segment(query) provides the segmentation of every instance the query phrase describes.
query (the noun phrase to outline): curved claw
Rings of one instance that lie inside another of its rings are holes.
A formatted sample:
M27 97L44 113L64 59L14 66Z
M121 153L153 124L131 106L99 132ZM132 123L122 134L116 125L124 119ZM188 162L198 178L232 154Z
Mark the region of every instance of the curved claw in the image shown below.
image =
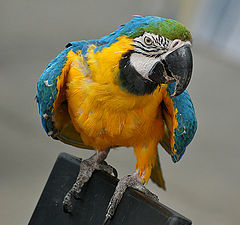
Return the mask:
M63 208L63 211L66 213L71 214L72 209L72 205L71 202L64 202L63 200L63 206L62 204Z
M111 217L111 216L107 214L104 221L102 225L107 225L108 221L110 221Z
M103 161L99 166L98 164L97 168L106 172L110 174L110 175L113 174L116 178L118 177L118 173L116 169L112 166L110 165L105 161Z
M113 167L112 166L113 170L113 173L116 178L118 178L118 174L117 170Z

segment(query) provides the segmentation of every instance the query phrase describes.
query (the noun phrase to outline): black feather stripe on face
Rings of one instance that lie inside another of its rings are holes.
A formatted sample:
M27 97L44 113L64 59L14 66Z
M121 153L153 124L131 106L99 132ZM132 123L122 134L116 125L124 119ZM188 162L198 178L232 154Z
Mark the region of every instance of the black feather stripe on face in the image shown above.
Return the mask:
M139 74L131 64L130 61L130 55L135 51L129 51L128 53L124 54L121 60L120 59L119 68L120 72L119 76L120 86L129 93L134 94L139 96L142 95L149 94L153 93L156 88L157 88L158 84L149 80L146 79Z
M144 48L140 46L138 46L133 44L134 47L146 52L147 53L154 53L158 52L162 50L161 48L149 49Z
M137 37L133 40L134 42L133 47L134 45L135 51L136 51L144 55L151 57L156 57L157 54L158 56L167 52L170 43L169 40L162 36L154 34L146 33L145 33L141 36ZM149 42L150 43L146 43L146 38Z

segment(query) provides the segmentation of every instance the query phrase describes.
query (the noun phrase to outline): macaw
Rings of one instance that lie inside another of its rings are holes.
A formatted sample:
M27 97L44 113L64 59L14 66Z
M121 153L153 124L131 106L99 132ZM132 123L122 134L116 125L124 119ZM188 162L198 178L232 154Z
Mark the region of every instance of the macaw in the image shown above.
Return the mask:
M36 98L43 127L48 135L67 144L82 148L95 150L97 152L90 158L82 161L77 179L72 188L66 195L63 201L64 210L67 212L71 211L71 199L73 195L78 196L84 183L88 181L94 170L100 169L110 173L114 172L113 168L105 162L110 149L118 146L133 147L136 158L136 169L132 175L121 178L107 209L105 224L107 220L111 218L123 194L127 187L133 187L149 195L152 199L157 200L156 196L145 188L144 184L148 182L149 178L159 186L165 190L165 184L162 174L158 153L158 143L169 153L174 163L179 161L183 155L187 146L195 135L197 124L193 104L186 89L191 78L193 63L191 50L192 36L188 29L177 21L154 16L135 16L131 21L121 26L115 31L97 40L79 41L70 42L62 52L49 63L38 81Z

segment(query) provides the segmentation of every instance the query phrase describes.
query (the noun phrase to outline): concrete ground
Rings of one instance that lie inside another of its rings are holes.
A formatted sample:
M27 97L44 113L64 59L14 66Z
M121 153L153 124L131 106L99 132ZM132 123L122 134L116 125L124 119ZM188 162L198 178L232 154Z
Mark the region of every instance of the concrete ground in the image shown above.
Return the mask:
M29 220L57 156L61 152L67 152L85 158L91 155L92 151L80 150L53 140L46 136L41 126L34 97L36 90L36 82L45 66L64 46L68 40L99 37L103 34L114 30L112 26L128 20L130 14L137 14L132 10L125 11L123 17L117 9L115 15L104 19L94 11L94 20L89 17L88 25L77 20L77 9L68 5L61 11L64 3L60 2L60 9L50 3L43 5L39 2L35 4L26 0L18 9L16 5L10 10L5 3L1 9L1 27L3 38L0 44L0 185L0 212L1 224L12 225L16 224L21 225L27 224ZM220 60L218 56L203 48L196 41L194 51L195 64L193 78L188 88L195 106L199 127L195 138L188 148L182 160L178 164L173 164L169 156L159 147L160 155L167 185L167 192L160 190L151 182L146 186L159 196L161 202L174 209L192 220L194 225L210 224L215 225L234 225L239 224L240 180L239 122L240 108L239 101L240 95L238 91L240 82L239 71L240 67ZM135 165L135 159L132 149L120 149L112 151L107 161L118 169L120 177L133 172ZM60 17L66 11L68 16L70 11L74 18ZM84 8L80 17L84 20L88 14L84 12ZM107 26L98 27L98 15L102 24ZM101 10L101 4L89 9L90 10L96 7ZM2 22L3 17L7 23ZM71 0L71 4L77 3Z

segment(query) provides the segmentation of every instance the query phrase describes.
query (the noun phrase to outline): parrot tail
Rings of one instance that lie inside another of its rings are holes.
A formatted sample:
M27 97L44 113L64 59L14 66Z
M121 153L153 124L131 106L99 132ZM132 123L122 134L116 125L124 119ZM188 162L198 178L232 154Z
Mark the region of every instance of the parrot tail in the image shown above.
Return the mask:
M164 190L166 190L165 182L162 174L162 170L161 168L160 161L158 153L157 154L155 166L152 169L151 173L151 177L150 177L152 181Z

